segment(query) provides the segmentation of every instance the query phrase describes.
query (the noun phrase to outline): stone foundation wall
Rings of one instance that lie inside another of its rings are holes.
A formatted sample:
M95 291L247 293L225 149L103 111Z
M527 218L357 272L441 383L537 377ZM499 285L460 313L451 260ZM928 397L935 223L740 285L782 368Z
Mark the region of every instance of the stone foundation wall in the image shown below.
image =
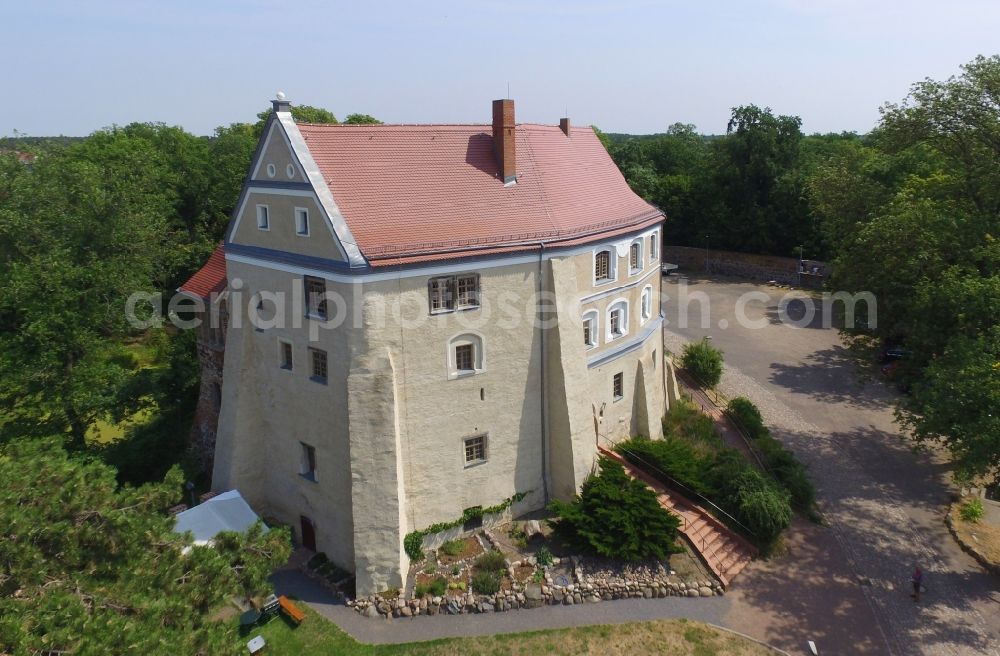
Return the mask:
M776 281L783 284L813 288L821 288L829 272L827 263L813 260L803 260L805 270L800 276L798 259L708 249L677 246L666 246L663 250L663 261L669 263L678 265L681 271L700 271L736 277L762 282Z

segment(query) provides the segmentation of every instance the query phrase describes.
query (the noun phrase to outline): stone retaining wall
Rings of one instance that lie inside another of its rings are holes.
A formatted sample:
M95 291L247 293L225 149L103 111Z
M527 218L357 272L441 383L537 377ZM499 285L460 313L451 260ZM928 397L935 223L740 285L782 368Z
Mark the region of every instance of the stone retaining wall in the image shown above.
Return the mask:
M542 582L512 583L512 589L491 595L482 595L472 592L454 593L450 595L407 599L401 594L397 597L384 597L378 594L345 602L365 617L412 617L424 615L486 613L535 608L548 605L572 605L632 598L707 597L725 594L722 585L716 580L701 579L683 580L661 563L633 565L609 565L607 561L572 556L567 559L554 558L551 566L544 568L545 576ZM508 570L515 571L522 562L508 560ZM557 572L571 570L571 581ZM533 556L524 561L531 566L537 565ZM490 542L496 543L487 530L483 536Z
M678 246L666 246L663 250L663 262L679 265L681 271L700 271L742 278L762 282L776 281L783 284L813 288L821 288L826 277L829 273L827 263L811 260L803 260L805 272L799 275L799 259Z

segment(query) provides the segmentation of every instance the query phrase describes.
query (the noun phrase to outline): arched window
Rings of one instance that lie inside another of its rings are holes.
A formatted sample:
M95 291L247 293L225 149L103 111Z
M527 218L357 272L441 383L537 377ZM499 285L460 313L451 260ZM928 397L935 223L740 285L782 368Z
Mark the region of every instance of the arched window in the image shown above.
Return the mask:
M644 264L642 256L642 239L637 239L630 244L629 261L630 273L636 273L642 271Z
M594 266L594 272L595 284L597 284L615 279L615 259L612 255L612 249L603 249L595 253Z
M628 334L629 330L629 308L627 300L621 299L609 305L607 310L606 333L606 341L609 342Z
M458 335L449 340L447 358L449 378L454 378L481 373L484 369L484 355L483 340L479 335L472 333Z
M582 319L583 329L583 338L586 349L592 348L599 343L598 310L590 310L584 314Z
M646 286L643 290L641 298L641 322L644 323L652 316L652 301L653 291L651 286Z

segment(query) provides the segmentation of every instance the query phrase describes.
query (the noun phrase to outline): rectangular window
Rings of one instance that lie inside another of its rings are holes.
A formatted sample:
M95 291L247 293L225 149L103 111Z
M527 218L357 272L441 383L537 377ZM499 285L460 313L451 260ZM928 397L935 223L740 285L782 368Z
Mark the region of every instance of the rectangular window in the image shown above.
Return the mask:
M611 312L610 321L611 326L610 326L612 335L621 335L622 331L621 318L622 312L619 308Z
M633 270L641 268L640 257L640 245L637 243L633 243L630 248L630 266Z
M306 312L307 316L317 317L324 320L327 320L327 306L325 296L326 291L325 280L316 277L306 276L304 280L304 284L306 296Z
M592 324L591 320L585 320L583 324L583 330L584 342L587 346L591 345L592 341Z
M293 370L293 351L291 342L279 342L281 354L281 365L282 369Z
M649 237L650 255L650 261L653 262L657 260L658 256L658 248L659 242L658 233L655 233Z
M623 399L624 394L623 373L616 373L613 378L613 396L615 400Z
M327 357L327 353L322 350L310 348L312 371L312 377L314 381L325 383L327 382L328 366Z
M451 289L452 282L452 278L435 278L430 280L429 284L430 306L431 312L438 312L447 311L453 309Z
M479 288L478 290L479 277L475 275L467 275L457 277L457 295L456 304L458 308L469 307L475 307L479 305Z
M269 230L269 209L267 205L256 205L257 217L257 225L260 230Z
M482 435L464 439L465 457L465 461L466 465L474 464L486 461L486 436Z
M307 479L314 481L316 480L316 452L314 447L300 441L301 451L301 461L300 474Z
M653 370L656 370L657 366L657 352L655 349L652 353L652 366Z
M469 344L455 346L455 351L456 367L458 371L474 371L474 352L473 345Z
M309 236L309 221L308 210L304 208L296 208L295 212L296 234L300 236Z

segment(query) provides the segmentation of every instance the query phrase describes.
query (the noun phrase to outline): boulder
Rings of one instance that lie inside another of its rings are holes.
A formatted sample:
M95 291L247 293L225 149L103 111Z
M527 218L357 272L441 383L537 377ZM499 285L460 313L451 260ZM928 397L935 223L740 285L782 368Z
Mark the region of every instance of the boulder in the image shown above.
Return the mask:
M380 616L378 609L375 605L368 605L365 609L362 614L366 617L371 618L376 618Z
M710 587L706 586L699 587L699 593L701 597L707 597L714 596L714 591Z

